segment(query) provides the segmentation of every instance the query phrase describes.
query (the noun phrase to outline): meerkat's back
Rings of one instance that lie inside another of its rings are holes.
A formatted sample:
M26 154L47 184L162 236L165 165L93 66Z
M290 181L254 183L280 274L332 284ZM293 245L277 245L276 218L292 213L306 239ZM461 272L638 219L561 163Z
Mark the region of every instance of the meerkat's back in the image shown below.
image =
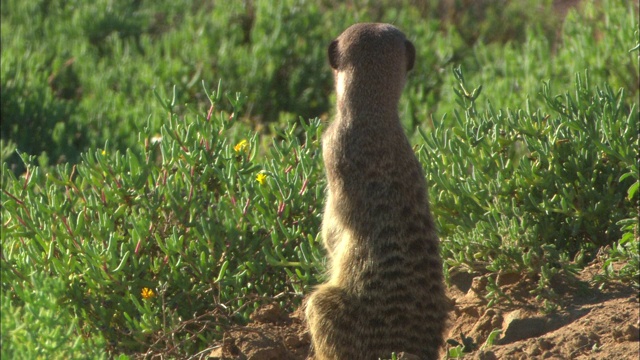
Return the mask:
M441 342L447 309L435 226L430 213L424 174L400 124L397 107L407 73L414 65L415 49L400 31L391 25L367 23L353 25L330 44L329 60L334 72L337 96L337 115L323 136L323 152L328 184L326 205L323 220L323 240L329 256L329 281L318 288L308 299L306 312L316 359L373 359L388 357L393 352L407 352L425 359L436 359Z

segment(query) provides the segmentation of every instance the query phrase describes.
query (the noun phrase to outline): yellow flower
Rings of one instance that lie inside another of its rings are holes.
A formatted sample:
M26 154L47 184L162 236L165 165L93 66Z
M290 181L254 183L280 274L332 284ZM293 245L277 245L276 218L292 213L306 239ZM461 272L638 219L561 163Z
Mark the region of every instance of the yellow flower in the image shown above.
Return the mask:
M104 155L102 156L106 155L106 150L102 150L101 153L101 155Z
M267 176L265 173L261 172L259 173L258 173L256 177L256 181L261 185L263 185L265 183Z
M144 287L141 292L141 295L144 300L149 299L155 296L155 294L153 290L149 288L145 287Z
M249 145L247 140L245 139L244 139L234 146L234 151L237 152L243 152L247 150Z

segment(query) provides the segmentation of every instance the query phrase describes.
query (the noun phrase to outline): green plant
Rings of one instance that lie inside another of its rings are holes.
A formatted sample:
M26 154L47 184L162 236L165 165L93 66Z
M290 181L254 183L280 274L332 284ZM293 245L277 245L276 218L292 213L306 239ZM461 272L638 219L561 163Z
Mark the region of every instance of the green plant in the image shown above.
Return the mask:
M268 158L260 161L257 135L240 131L231 138L244 98L237 94L228 98L234 112L215 114L212 110L225 98L219 89L210 95L211 107L209 114L194 110L193 116L181 118L174 112L175 98L166 101L159 95L168 117L159 140L141 136L139 146L124 153L111 153L109 146L84 154L82 164L56 166L50 171L33 165L33 157L25 158L27 172L18 179L3 165L3 216L8 221L3 227L3 292L9 309L31 301L6 297L13 289L36 287L30 273L64 280L67 290L58 294L60 312L77 321L78 327L68 331L94 338L104 338L111 354L136 352L165 353L181 356L195 352L202 345L222 335L227 325L247 320L253 309L261 303L276 301L289 310L297 306L322 262L316 241L322 185L319 179L319 122L302 123L305 136L301 143L293 126L270 145Z
M81 358L107 358L105 351L105 340L99 335L88 336L83 331L80 318L74 317L69 311L62 311L68 304L66 279L49 276L43 273L35 271L31 274L19 274L25 279L17 278L12 287L7 287L3 285L1 305L2 309L1 356L5 358L27 358L34 359L47 358L58 359ZM7 270L3 265L3 279L8 278ZM19 242L12 245L17 248L23 245Z
M466 336L463 332L460 335L460 342L454 339L447 339L447 352L446 359L453 358L464 358L467 354L472 352L478 349L478 346L475 342L473 338ZM488 336L484 344L480 348L481 350L489 348L494 345L495 341L499 339L500 334L502 333L502 329L494 329Z
M500 335L503 331L500 329L495 329L491 331L492 332L488 335L487 339L480 349L483 349L488 348L494 345L496 340L498 340Z
M241 90L248 96L243 121L260 130L280 131L301 116L305 118L324 117L331 111L331 73L326 63L326 45L342 29L357 21L381 21L399 24L416 44L419 59L407 85L414 90L403 99L404 123L411 131L435 115L452 112L451 81L442 70L453 64L462 64L473 77L469 81L485 84L490 92L504 92L493 105L503 109L533 92L540 78L556 78L562 84L571 74L589 67L598 82L611 78L613 87L625 86L631 92L638 75L632 56L611 56L613 47L628 43L630 33L619 29L634 29L634 12L630 4L604 0L601 6L588 6L580 18L571 14L565 28L566 35L553 40L562 24L550 12L550 2L483 2L471 7L405 0L369 1L364 4L286 0L276 2L261 0L213 4L199 1L189 5L163 0L153 2L100 0L90 3L57 0L25 1L5 0L2 12L2 138L13 141L22 153L40 156L40 164L77 163L83 150L100 147L108 139L113 149L123 151L135 145L137 133L148 123L148 131L157 135L165 118L158 108L151 106L154 88L177 87L177 112L181 114L186 102L198 107L206 106L208 100L200 92L200 83L214 84L222 77L228 89ZM20 158L16 154L7 160L15 173L25 172ZM593 31L597 31L607 41L593 42ZM472 38L484 39L471 45L466 42L468 29ZM231 111L229 104L219 104L220 110ZM521 68L527 76L513 79ZM531 7L544 16L530 16ZM595 54L576 59L575 53ZM495 23L508 30L496 32ZM491 34L500 34L496 42L489 38ZM513 33L522 34L521 38L509 38Z
M464 333L460 333L460 342L454 339L447 339L446 341L447 345L451 345L453 347L447 348L447 358L461 358L465 356L465 354L475 351L478 347L473 338L466 336Z
M454 112L454 125L444 128L436 123L434 132L422 134L425 144L420 154L427 165L437 217L446 240L443 244L445 261L448 266L495 272L499 271L524 272L539 276L542 291L559 269L571 272L576 270L568 261L578 254L593 259L600 247L612 244L621 238L623 230L617 222L632 216L634 209L627 194L634 181L627 175L636 169L638 111L634 106L629 106L623 89L615 93L606 83L602 88L590 88L587 75L577 75L575 95L552 96L549 84L544 82L541 92L549 113L526 106L526 110L510 111L495 110L489 100L486 111L480 112L475 104L481 89L469 90L460 69L453 72L459 82L457 92L459 105L464 113Z

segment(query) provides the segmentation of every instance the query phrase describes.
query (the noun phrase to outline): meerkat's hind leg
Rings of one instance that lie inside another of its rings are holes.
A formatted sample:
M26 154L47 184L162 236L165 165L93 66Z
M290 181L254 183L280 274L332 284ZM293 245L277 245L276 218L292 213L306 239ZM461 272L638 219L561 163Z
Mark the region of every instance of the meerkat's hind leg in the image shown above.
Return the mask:
M353 298L342 289L332 285L326 284L320 286L316 291L312 293L307 302L305 311L313 342L313 346L316 360L333 359L353 359L358 357L358 349L354 341L357 336L354 332L353 326L356 322L356 309Z

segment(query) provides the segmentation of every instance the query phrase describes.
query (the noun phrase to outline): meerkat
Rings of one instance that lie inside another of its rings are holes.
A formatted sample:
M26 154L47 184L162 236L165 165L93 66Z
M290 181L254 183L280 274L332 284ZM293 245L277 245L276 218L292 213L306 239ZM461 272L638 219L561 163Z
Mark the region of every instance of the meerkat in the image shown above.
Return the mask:
M399 119L398 104L408 71L412 69L415 61L415 48L400 30L389 24L362 23L348 27L328 48L329 62L333 70L337 97L337 114L322 136L323 155L327 180L327 196L321 232L328 259L328 280L309 296L305 312L316 360L348 360L388 358L392 352L405 352L423 359L437 359L449 306L444 291L442 268L435 225L430 212L424 173L405 134Z

